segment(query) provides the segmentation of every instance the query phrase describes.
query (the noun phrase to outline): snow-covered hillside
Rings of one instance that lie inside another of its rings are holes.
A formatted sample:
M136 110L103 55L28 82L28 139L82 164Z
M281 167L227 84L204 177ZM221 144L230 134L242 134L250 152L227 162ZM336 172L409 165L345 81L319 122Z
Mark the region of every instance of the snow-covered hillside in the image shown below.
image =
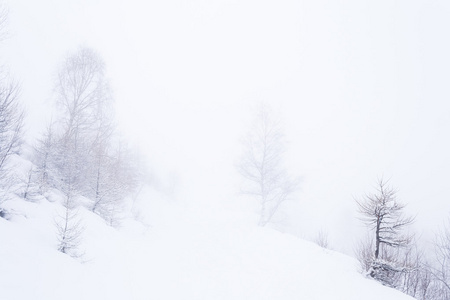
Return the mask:
M140 222L130 218L124 219L120 228L113 228L106 225L103 219L84 209L78 210L84 226L82 249L86 254L79 261L57 251L55 217L62 208L56 191L50 193L50 197L31 202L16 198L4 203L12 213L9 221L0 217L0 227L2 267L0 274L0 299L8 300L23 299L253 299L341 299L345 300L374 299L412 299L395 290L384 287L375 281L364 278L358 271L358 264L353 258L322 248L314 244L274 230L256 226L256 217L252 213L210 204L204 201L167 201L150 190L142 193L137 204L141 209Z

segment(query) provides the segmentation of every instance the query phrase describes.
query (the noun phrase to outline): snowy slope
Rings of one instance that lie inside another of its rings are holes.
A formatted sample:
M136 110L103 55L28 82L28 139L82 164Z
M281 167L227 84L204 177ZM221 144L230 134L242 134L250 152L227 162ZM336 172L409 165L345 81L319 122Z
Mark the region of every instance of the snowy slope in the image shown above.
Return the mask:
M119 229L108 227L101 218L85 210L79 210L85 229L82 248L86 253L82 263L56 251L55 231L53 224L55 215L61 207L57 201L42 199L35 204L18 199L8 201L8 206L16 212L9 221L0 218L0 227L2 267L0 274L0 299L175 299L341 299L345 300L374 299L412 299L407 296L365 278L357 272L357 262L353 259L335 252L323 249L314 244L280 232L254 225L256 217L251 214L218 206L180 202L170 202L157 198L153 193L142 194L141 209L150 209L143 215L148 225L126 218Z

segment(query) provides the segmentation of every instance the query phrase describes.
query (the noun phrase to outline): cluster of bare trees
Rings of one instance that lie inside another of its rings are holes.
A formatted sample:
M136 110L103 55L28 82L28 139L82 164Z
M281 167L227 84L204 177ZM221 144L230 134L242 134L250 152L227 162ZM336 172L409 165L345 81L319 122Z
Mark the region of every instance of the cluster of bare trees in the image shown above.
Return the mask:
M39 195L46 195L49 189L57 189L64 194L63 209L59 217L55 220L60 251L76 257L79 253L77 248L83 228L77 214L78 209L82 206L102 216L109 224L114 225L126 196L131 194L137 186L139 169L131 151L114 131L113 103L108 83L106 79L104 62L92 49L80 48L77 52L67 56L60 67L55 86L56 101L59 113L39 140L35 148L34 160L26 174L13 176L15 166L11 166L11 157L15 154L19 154L22 142L24 113L19 103L19 87L0 66L0 217L6 217L8 213L3 204L13 193L27 200L32 200ZM0 4L0 41L4 38L8 11L5 5Z
M444 299L450 299L450 217L441 231L437 233L434 246L435 250L434 257L433 261L427 265L430 274L433 281L432 290L434 298L426 298L429 299L435 299L439 300Z
M0 79L0 217L6 214L1 205L8 197L7 195L13 184L11 173L10 157L14 154L19 153L22 141L23 111L18 100L19 87L14 83L9 80L8 75L4 74Z
M77 212L81 206L102 216L111 226L116 224L125 198L132 193L137 186L139 169L131 151L115 132L111 94L105 75L105 67L103 61L92 49L80 48L77 52L67 56L60 68L55 87L56 100L59 113L36 144L33 162L27 174L20 176L20 182L13 181L12 168L9 162L11 156L19 152L22 139L22 130L24 114L18 102L19 87L3 72L0 77L0 216L4 217L7 213L2 205L9 193L13 192L27 200L32 200L38 195L45 195L51 189L56 189L64 193L63 210L55 221L59 244L59 250L72 256L79 256L77 247L83 230Z
M136 188L138 172L137 167L133 162L131 151L120 139L115 132L113 114L111 93L105 75L105 67L103 61L93 50L86 48L80 48L77 52L67 56L60 68L55 88L56 100L59 113L54 121L50 124L36 146L34 161L37 167L34 174L38 190L44 194L51 188L55 188L63 192L65 198L64 203L64 212L56 223L58 228L60 243L60 250L66 254L74 248L73 243L81 233L81 227L76 217L76 211L82 206L100 215L111 225L116 225L117 215L122 209L123 200Z
M20 105L18 97L20 89L17 83L12 80L9 74L0 65L0 217L5 217L8 213L4 208L2 204L8 199L8 193L13 184L11 175L12 171L10 163L11 156L20 152L22 141L22 132L24 117L24 112ZM5 28L8 12L7 8L4 4L0 4L0 41L4 39L5 35Z
M412 234L407 229L414 221L414 217L404 217L404 211L405 205L398 201L396 192L386 181L378 180L376 192L365 196L357 201L362 221L367 225L370 232L368 239L360 244L356 254L365 273L383 284L397 289L418 299L441 300L450 299L450 228L447 226L437 235L432 255L420 249Z

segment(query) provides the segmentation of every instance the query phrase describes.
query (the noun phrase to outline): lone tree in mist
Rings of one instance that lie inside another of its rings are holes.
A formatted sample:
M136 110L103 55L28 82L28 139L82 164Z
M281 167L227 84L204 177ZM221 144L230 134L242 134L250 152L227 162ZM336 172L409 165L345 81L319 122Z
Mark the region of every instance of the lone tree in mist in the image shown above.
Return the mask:
M297 187L297 183L289 177L283 163L283 155L285 151L284 138L279 122L275 121L272 117L267 107L261 106L257 114L256 119L249 133L243 141L244 153L238 166L238 170L242 175L246 182L243 192L257 198L260 204L260 212L259 225L264 226L271 221L273 217L283 203L288 200Z
M372 277L388 285L392 285L393 281L398 274L405 271L404 266L399 266L399 254L398 249L408 247L412 240L412 236L405 232L408 226L413 223L414 218L410 217L404 217L403 213L405 206L397 200L396 191L387 185L387 182L381 179L377 184L377 189L376 193L364 196L361 200L357 200L359 211L362 215L361 219L372 231L374 243L370 243L369 248L373 251L370 257L365 257L368 274ZM366 252L366 256L371 254Z

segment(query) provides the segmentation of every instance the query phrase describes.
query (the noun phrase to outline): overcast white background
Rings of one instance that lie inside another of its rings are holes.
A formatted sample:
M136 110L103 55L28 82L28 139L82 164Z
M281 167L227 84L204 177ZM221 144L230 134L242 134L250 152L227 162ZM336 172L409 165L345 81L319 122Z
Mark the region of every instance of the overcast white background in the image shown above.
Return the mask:
M94 48L104 58L116 101L116 110L122 132L146 154L156 174L177 186L177 199L201 199L206 202L236 199L239 179L234 167L241 150L239 140L245 133L259 102L269 103L283 123L288 144L287 160L290 171L303 178L296 202L288 205L286 231L308 238L312 237L321 229L328 232L334 248L351 254L353 241L361 231L353 198L371 192L378 177L389 178L402 201L408 204L408 212L417 216L415 228L427 237L441 225L450 211L449 191L450 173L450 104L449 100L450 64L450 1L210 1L107 1L9 0L9 37L0 47L1 60L23 87L21 97L27 109L27 127L30 141L44 128L51 116L53 82L59 64L67 53L75 51L79 45Z

